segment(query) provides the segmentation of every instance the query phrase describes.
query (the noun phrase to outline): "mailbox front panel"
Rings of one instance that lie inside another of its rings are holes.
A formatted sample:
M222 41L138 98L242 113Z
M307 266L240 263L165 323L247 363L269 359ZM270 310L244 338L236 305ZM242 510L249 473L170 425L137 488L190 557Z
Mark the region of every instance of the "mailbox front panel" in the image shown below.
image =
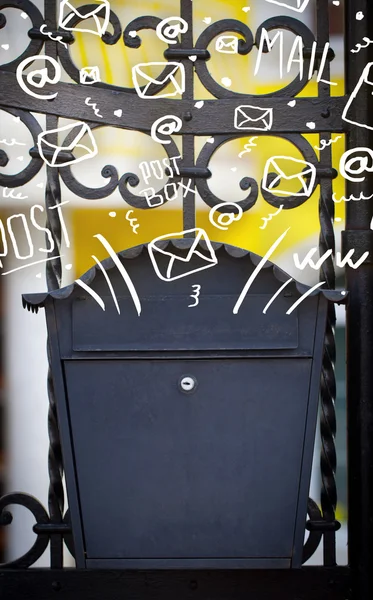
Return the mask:
M197 567L210 559L210 566L237 567L257 559L259 567L269 558L273 566L289 566L293 548L312 360L307 358L180 360L85 360L64 362L65 379L69 401L70 423L77 478L79 482L79 500L88 566L147 566L185 565ZM192 392L183 390L179 383L184 376L194 376L196 383Z

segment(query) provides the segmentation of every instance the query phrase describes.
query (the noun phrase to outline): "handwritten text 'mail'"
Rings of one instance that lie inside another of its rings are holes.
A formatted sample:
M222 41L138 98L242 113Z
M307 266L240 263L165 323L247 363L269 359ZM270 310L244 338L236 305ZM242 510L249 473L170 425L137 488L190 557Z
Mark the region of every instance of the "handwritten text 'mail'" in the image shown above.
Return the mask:
M256 76L260 69L261 61L264 54L270 53L278 41L275 53L279 58L279 76L281 80L284 75L284 32L278 31L271 41L268 31L262 28L257 60L254 73ZM286 66L286 73L289 74L294 64L299 68L299 76L302 81L304 74L305 49L303 40L301 36L296 36L289 54ZM325 67L326 66L331 45L327 42L324 46L318 69L317 82L322 82L331 85L338 85L335 83L322 78ZM311 48L311 53L307 77L311 80L315 71L317 70L317 66L319 59L317 55L317 42L314 41Z

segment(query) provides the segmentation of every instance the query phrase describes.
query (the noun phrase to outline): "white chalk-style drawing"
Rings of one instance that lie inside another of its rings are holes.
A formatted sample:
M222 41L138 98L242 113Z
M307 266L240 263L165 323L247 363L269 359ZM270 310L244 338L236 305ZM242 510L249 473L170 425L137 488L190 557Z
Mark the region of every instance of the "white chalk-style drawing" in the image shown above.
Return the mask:
M351 109L354 103L359 101L357 98L361 96L364 101L366 97L370 98L373 92L373 62L371 62L366 65L358 82L355 88L351 94L343 111L342 115L342 119L347 122L368 129L373 130L373 119L370 111L363 112L367 117L366 122L362 122L354 120L355 115L351 114Z
M136 222L139 220L136 218L131 218L131 216L130 216L134 211L131 209L126 212L126 220L129 221L131 227L134 234L138 234L137 229L138 228L140 227L140 224Z
M290 229L290 226L272 245L258 264L250 276L243 289L233 309L233 314L238 314L241 306L246 296L254 281L264 267L267 261L269 260L273 253L280 244L287 234Z
M62 44L66 49L69 46L64 42L62 40L62 36L57 36L55 37L52 32L46 31L47 26L46 24L42 24L44 25L40 26L40 33L43 35L47 36L53 41L55 41Z
M332 249L327 250L315 263L311 257L318 253L318 249L315 247L308 252L303 261L300 261L298 253L293 253L293 258L295 267L300 270L304 270L307 266L314 270L319 271L323 263L327 260L332 257L333 253ZM353 269L357 269L366 259L369 255L369 251L365 252L354 264L352 261L352 257L355 252L354 248L348 252L343 259L341 252L336 252L335 262L337 267L342 268L347 264Z
M304 300L325 284L325 280L315 285L305 292L289 309L286 313L286 315L290 315Z
M178 183L179 187L179 189L183 189L185 190L183 193L183 198L185 198L186 197L188 193L192 193L196 195L198 195L197 194L196 190L191 187L193 183L192 179L190 177L186 185L183 183L184 179L180 182Z
M238 54L238 47L239 39L235 36L228 35L230 36L221 36L217 38L215 47L218 52L226 54Z
M156 194L155 189L153 188L148 188L143 190L139 193L144 194L144 195L149 207L153 208L159 206L160 206L164 203L164 199L160 194Z
M158 137L160 135L164 136L168 136L178 132L181 130L183 124L181 119L174 115L166 115L158 119L154 122L151 128L151 138L156 142L163 144L169 144L172 142L169 140L165 140Z
M243 130L253 130L266 131L270 130L273 124L273 108L262 108L255 106L247 105L243 105L236 108L235 111L234 125L236 129Z
M351 195L348 197L343 196L338 200L335 193L333 193L332 198L335 203L347 202L352 201L369 200L373 198L373 194L369 196L365 196L363 192L361 192L358 198L353 195Z
M198 228L180 232L163 235L154 239L148 245L148 250L155 272L160 279L167 282L173 281L215 266L218 264L214 250L205 230ZM164 249L156 244L174 238L183 238L185 234L194 233L195 237L191 246L188 250L185 258L175 254L175 248L168 246ZM164 258L168 259L165 267L158 265L157 259ZM191 266L192 259L198 259L199 267ZM203 251L198 245L202 240L206 245L206 250ZM178 269L182 271L181 275Z
M363 37L364 44L357 43L355 49L351 49L351 53L357 53L361 50L366 48L371 44L373 44L373 40L367 37Z
M251 152L253 147L257 147L257 144L254 143L254 140L258 139L258 136L255 136L250 138L248 143L244 145L244 150L238 154L240 159L247 153L249 153Z
M98 151L97 145L90 128L85 122L77 122L59 128L43 132L39 134L37 144L40 155L47 164L52 167L62 167L71 164L76 164L81 161L89 159L97 155ZM70 132L74 131L75 135L74 139L66 146L61 146L48 140L48 136L60 133ZM76 148L81 148L85 153L81 156L62 163L58 162L59 152L71 152ZM83 143L81 140L87 133L88 141ZM48 158L48 153L52 150L53 152L52 158ZM46 156L43 152L47 152Z
M210 17L205 17L203 20L203 22L209 25L210 23L211 25L212 18Z
M263 217L260 219L264 221L263 225L258 228L264 230L267 226L267 225L273 218L279 214L280 214L284 207L284 205L280 205L279 209L274 213L269 214L269 216L267 217Z
M3 190L3 198L9 198L22 200L28 198L28 196L23 196L21 192L20 192L16 194L14 190L12 189L8 190L10 189L8 187L4 187Z
M6 229L1 218L0 220L0 247L2 251L0 254L0 258L6 257L8 253L8 248L7 235L9 235L10 240L16 259L23 260L34 257L34 249L31 232L26 214L15 214L8 217L6 221ZM53 252L55 248L55 244L49 228L41 225L37 222L35 212L37 210L43 213L45 208L41 205L37 204L30 207L29 219L32 225L39 231L43 232L45 240L49 242L49 247L43 248L39 248L39 251L48 253ZM21 233L21 237L26 239L29 251L26 256L21 256L18 243L13 228L12 221L19 218L17 232L22 230L18 228L23 228L23 232ZM58 209L58 214L62 232L67 242L65 246L69 247L68 235L66 230L66 226L62 212ZM48 207L48 210L61 207L61 205L70 202L66 201L63 203L59 204L54 207ZM4 267L0 259L0 268ZM13 272L19 268L9 271Z
M290 279L286 281L272 297L263 310L263 314L266 314L271 305L272 305L277 298L282 292L293 280L293 278L290 278Z
M79 74L80 83L83 84L87 85L91 85L93 84L101 81L100 75L100 71L98 66L94 66L90 67L88 66L80 69Z
M23 72L31 63L37 60L47 61L49 61L53 66L55 73L51 78L48 73L48 69L45 67L31 71L27 74L26 79L28 84L36 88L42 88L47 83L54 84L58 83L61 77L61 68L58 62L53 58L43 55L36 55L24 59L18 66L16 72L16 79L22 90L27 94L38 99L50 100L54 98L59 94L57 92L53 94L45 95L38 94L29 89L23 78ZM40 76L40 80L34 78Z
M209 220L212 225L217 228L221 230L227 231L229 226L234 222L238 221L242 218L243 214L243 210L240 205L233 202L223 202L212 208L209 213ZM238 212L220 213L217 219L215 217L220 208L230 206L234 206Z
M365 17L364 13L362 11L358 11L356 14L356 20L360 20L359 21L364 19Z
M67 200L62 202L56 204L56 205L48 207L48 210L52 210L57 209L57 213L59 218L61 228L61 232L63 235L66 247L69 248L70 246L70 241L65 221L63 215L61 207L67 204L71 201Z
M158 160L147 162L149 161L144 161L139 164L139 167L146 184L148 185L152 175L158 179L158 180L162 180L164 175L170 177L174 177L174 170L177 175L181 175L176 161L182 158L180 155L176 157L166 158L162 159L162 161ZM173 169L170 164L170 163L173 162Z
M98 108L97 107L97 103L89 102L91 101L91 97L87 97L85 100L85 104L88 106L92 107L92 108L94 111L96 116L100 118L104 118L103 117L100 113Z
M92 237L97 238L102 244L107 251L110 257L113 261L115 265L118 269L124 280L127 286L131 296L138 315L139 317L141 313L141 303L135 287L127 271L115 252L111 245L105 237L100 234L97 234Z
M162 20L157 26L156 30L156 34L159 39L164 42L168 44L174 44L178 43L178 36L187 32L188 30L188 23L183 19L177 16L173 16Z
M286 156L276 156L269 159L265 166L262 188L275 195L293 196L300 197L309 197L313 191L316 179L316 169L314 165L306 161ZM286 189L286 183L292 183L297 182L301 187L301 191L297 192L293 192ZM294 170L296 165L298 173L288 175L288 171ZM269 175L274 172L278 175L270 181ZM307 176L310 179L307 181Z
M373 150L367 147L358 147L347 151L341 156L339 167L340 174L346 179L352 182L362 182L365 180L365 176L357 177L363 173L373 172ZM369 167L369 158L362 153L368 154L372 163Z
M78 8L74 7L69 0L63 0L60 2L59 23L59 27L67 31L71 31L87 33L91 33L100 37L105 33L109 23L110 13L110 4L108 0L97 0L99 4L95 5L89 5L94 7L88 12L84 11L83 15ZM75 26L71 26L70 23L77 16L82 22ZM86 22L90 20L92 18L95 26L86 26Z
M179 94L182 95L185 90L185 67L181 63L173 62L152 62L148 63L140 63L132 68L132 79L137 93L140 98L147 99L158 99L162 98L173 97ZM160 67L163 69L168 67L168 73L159 80L147 73L147 69L148 69L154 66ZM161 93L156 95L148 95L149 87L154 86L162 87L167 83L173 87L170 91ZM176 80L177 75L180 75L180 83ZM140 89L143 84L144 88Z
M105 304L101 297L85 283L80 279L76 279L76 283L89 294L91 295L93 299L97 302L104 312L105 310Z
M51 257L44 259L39 260L31 263L14 268L6 272L4 272L0 275L4 276L8 275L20 270L31 267L37 264L40 264L59 259L64 257L64 255L61 255L57 256ZM0 267L2 267L2 264L0 260Z
M321 147L315 146L314 147L314 148L321 151L328 147L332 144L336 142L340 139L342 139L342 136L337 136L334 140L332 139L328 140L330 141L322 140L321 139L320 146Z
M290 10L297 11L295 12L302 13L306 9L308 5L310 0L265 0L269 3L275 4L279 6L284 7Z
M271 40L268 32L264 27L261 32L257 58L254 73L255 77L259 72L263 55L272 52L278 40L279 45L276 49L276 53L278 57L278 66L280 80L284 75L284 32L279 30ZM337 85L337 83L326 80L322 78L327 62L330 46L329 42L325 42L321 58L320 60L317 55L318 45L317 41L313 41L311 49L311 55L309 59L309 65L307 79L311 80L315 71L317 71L317 82L322 82L331 85ZM299 68L299 78L303 80L305 62L304 45L302 37L297 34L291 47L286 65L286 71L288 75L291 71L294 64Z
M194 300L194 303L187 306L190 307L195 307L199 305L199 301L201 290L201 285L195 284L191 286L194 291L194 293L189 296Z
M0 144L2 143L7 146L13 146L17 145L21 146L25 146L27 144L23 143L17 142L13 137L9 143L6 139L0 140Z
M92 255L92 259L93 258L103 274L108 286L114 302L116 309L119 315L121 313L117 298L112 284L110 279L106 271L99 260L98 259L95 255Z

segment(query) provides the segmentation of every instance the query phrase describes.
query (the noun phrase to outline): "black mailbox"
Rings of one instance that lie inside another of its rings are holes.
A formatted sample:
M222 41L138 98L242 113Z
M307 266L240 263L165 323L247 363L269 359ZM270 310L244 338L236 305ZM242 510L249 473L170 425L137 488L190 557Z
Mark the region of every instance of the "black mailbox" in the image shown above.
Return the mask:
M195 273L168 281L158 278L144 245L117 255L136 289L141 306L141 316L123 274L111 259L103 262L105 272L93 267L79 282L53 293L24 295L24 304L33 311L45 306L50 343L51 357L77 565L90 568L283 568L301 567L328 300L343 302L343 293L315 291L294 307L307 288L292 281L273 299L289 277L269 262L256 276L236 315L237 300L260 259L236 247L216 245L217 266L199 271L193 257L188 268ZM186 239L169 245L177 257L185 258ZM166 255L160 257L161 266L166 267ZM111 296L108 277L116 296Z

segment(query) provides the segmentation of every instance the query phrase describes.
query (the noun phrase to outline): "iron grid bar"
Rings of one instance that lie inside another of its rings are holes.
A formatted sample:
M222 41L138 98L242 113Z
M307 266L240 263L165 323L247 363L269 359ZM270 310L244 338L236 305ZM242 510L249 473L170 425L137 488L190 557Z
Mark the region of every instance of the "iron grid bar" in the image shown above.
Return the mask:
M160 571L81 571L73 569L55 570L32 569L25 571L10 571L0 574L0 579L4 600L51 600L55 598L59 600L203 600L210 598L217 600L266 600L270 599L285 600L351 600L349 569L339 567L334 569L320 568L305 568L295 571L270 570L254 571L180 571L176 570Z

